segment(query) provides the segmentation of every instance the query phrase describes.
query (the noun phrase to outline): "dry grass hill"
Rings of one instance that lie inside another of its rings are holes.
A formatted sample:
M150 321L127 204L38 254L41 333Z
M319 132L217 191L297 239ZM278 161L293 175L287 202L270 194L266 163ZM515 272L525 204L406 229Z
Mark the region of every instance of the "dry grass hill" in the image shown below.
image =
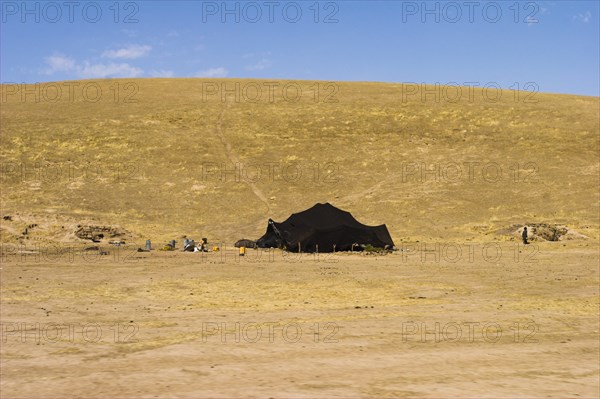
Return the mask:
M498 91L462 88L460 100L454 101L456 89L381 83L186 79L124 79L55 83L41 86L2 86L1 133L1 216L12 216L12 221L2 220L1 242L73 241L78 225L99 225L120 228L122 236L141 244L147 237L159 242L186 236L231 244L240 237L256 238L263 234L268 217L279 221L318 202L329 202L349 211L365 224L386 223L397 245L404 241L483 241L512 239L520 224L543 223L571 228L570 237L599 239L599 98L503 90L497 102Z
M410 85L377 83L273 82L272 98L264 82L252 80L147 79L61 82L45 86L2 86L1 121L0 315L3 342L0 346L0 390L8 398L151 397L598 397L599 275L599 98L535 93L532 103L523 101L530 93L504 91L499 101L491 101L496 93L464 89L460 102L451 101L452 89L427 88L427 97ZM352 213L365 224L386 223L397 246L405 250L388 253L289 254L282 251L249 251L243 258L231 247L236 239L262 236L269 216L278 221L325 200ZM230 246L216 253L136 252L148 237L156 246L184 236ZM528 224L539 241L527 247L515 245L522 224ZM474 251L444 253L438 244L473 244ZM112 248L108 241L126 241L131 247ZM290 325L298 331L299 342L286 335ZM62 98L49 102L58 87L64 87ZM264 91L260 101L253 102L257 87ZM222 101L221 84L232 90ZM291 101L297 88L303 91L298 101ZM496 251L483 251L491 240ZM96 89L103 93L92 103Z

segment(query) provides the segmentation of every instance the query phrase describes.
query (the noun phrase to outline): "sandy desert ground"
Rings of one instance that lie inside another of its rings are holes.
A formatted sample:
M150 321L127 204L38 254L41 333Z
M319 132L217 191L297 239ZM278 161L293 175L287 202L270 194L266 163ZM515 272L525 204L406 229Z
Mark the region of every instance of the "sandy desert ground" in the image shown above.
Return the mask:
M233 250L203 254L168 252L135 253L131 248L110 248L110 255L16 255L5 258L1 269L2 307L1 391L4 398L41 398L262 397L285 398L326 397L599 397L599 303L598 246L590 241L571 242L540 242L526 248L516 243L451 243L437 247L431 243L402 244L409 251L383 255L347 254L289 256L280 251L251 251L242 259Z

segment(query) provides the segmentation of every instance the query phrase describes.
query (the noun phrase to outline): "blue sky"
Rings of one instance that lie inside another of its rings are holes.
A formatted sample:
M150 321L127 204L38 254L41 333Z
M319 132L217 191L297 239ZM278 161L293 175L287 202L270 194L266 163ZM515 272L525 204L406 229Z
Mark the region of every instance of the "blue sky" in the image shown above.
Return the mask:
M172 1L60 1L2 1L0 80L5 83L36 82L117 77L212 77L294 79L460 84L476 82L481 85L495 83L502 87L522 87L533 81L541 92L600 95L599 69L599 1L458 1L454 2L438 1L258 1L254 2Z

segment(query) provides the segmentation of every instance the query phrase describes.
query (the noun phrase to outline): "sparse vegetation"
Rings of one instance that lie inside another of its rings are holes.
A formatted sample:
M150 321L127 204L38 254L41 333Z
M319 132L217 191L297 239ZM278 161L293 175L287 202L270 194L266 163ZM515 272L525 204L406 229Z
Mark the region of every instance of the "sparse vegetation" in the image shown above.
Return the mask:
M326 200L349 211L366 224L386 223L394 239L490 239L498 228L529 221L567 225L591 238L598 239L598 132L598 97L536 94L534 103L517 102L508 90L498 102L486 101L477 89L472 101L466 96L456 103L417 96L403 98L402 85L382 83L339 83L335 103L315 102L314 96L306 94L293 103L276 96L272 104L266 95L256 103L212 96L202 100L202 79L145 79L132 81L140 88L130 104L105 94L97 103L63 99L55 103L22 101L19 96L9 96L1 109L2 212L24 220L54 225L103 224L125 228L140 237L162 241L185 234L208 236L212 242L232 243L241 236L260 237L267 218L284 219L292 212ZM114 80L100 80L103 93L109 93ZM308 94L315 82L298 82ZM12 240L7 230L1 239ZM43 228L31 234L46 234Z
M219 96L203 102L200 79L139 79L138 103L125 104L104 96L98 103L60 101L50 104L10 100L1 106L1 254L2 391L6 397L272 397L421 397L432 396L511 397L598 396L598 178L598 98L543 94L536 95L537 103L516 103L508 94L496 103L482 101L476 91L473 102L421 102L419 97L403 101L401 84L339 83L338 103L314 103L312 96L293 101L222 103ZM399 249L384 256L370 245L361 252L295 254L276 250L252 250L242 256L230 246L241 237L256 238L263 234L269 216L278 221L317 202L332 202L368 225L385 223ZM189 253L165 242L206 237L213 252ZM520 244L522 225L530 226L532 245ZM145 239L151 239L153 251L142 250ZM114 81L99 82L107 94ZM308 92L313 82L300 82ZM269 175L269 165L280 169Z

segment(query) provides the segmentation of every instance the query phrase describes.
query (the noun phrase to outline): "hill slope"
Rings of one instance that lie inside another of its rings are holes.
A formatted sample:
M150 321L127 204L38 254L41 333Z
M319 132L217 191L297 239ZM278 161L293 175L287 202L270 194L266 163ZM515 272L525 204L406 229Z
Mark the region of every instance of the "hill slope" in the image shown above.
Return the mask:
M2 215L13 215L13 222L2 221L2 242L14 242L28 223L39 224L29 232L30 238L67 240L77 224L114 225L127 230L137 239L167 240L185 235L230 243L241 237L256 238L263 234L268 217L279 221L318 202L327 202L353 213L360 222L373 225L386 223L394 240L488 240L506 237L495 232L522 223L554 223L566 225L589 237L598 239L599 123L599 98L505 91L497 102L493 92L463 88L461 98L455 102L450 91L428 87L426 92L409 85L378 83L334 83L305 81L266 83L258 80L136 79L65 82L42 86L18 87L3 85L1 117ZM58 86L63 94L52 103Z

